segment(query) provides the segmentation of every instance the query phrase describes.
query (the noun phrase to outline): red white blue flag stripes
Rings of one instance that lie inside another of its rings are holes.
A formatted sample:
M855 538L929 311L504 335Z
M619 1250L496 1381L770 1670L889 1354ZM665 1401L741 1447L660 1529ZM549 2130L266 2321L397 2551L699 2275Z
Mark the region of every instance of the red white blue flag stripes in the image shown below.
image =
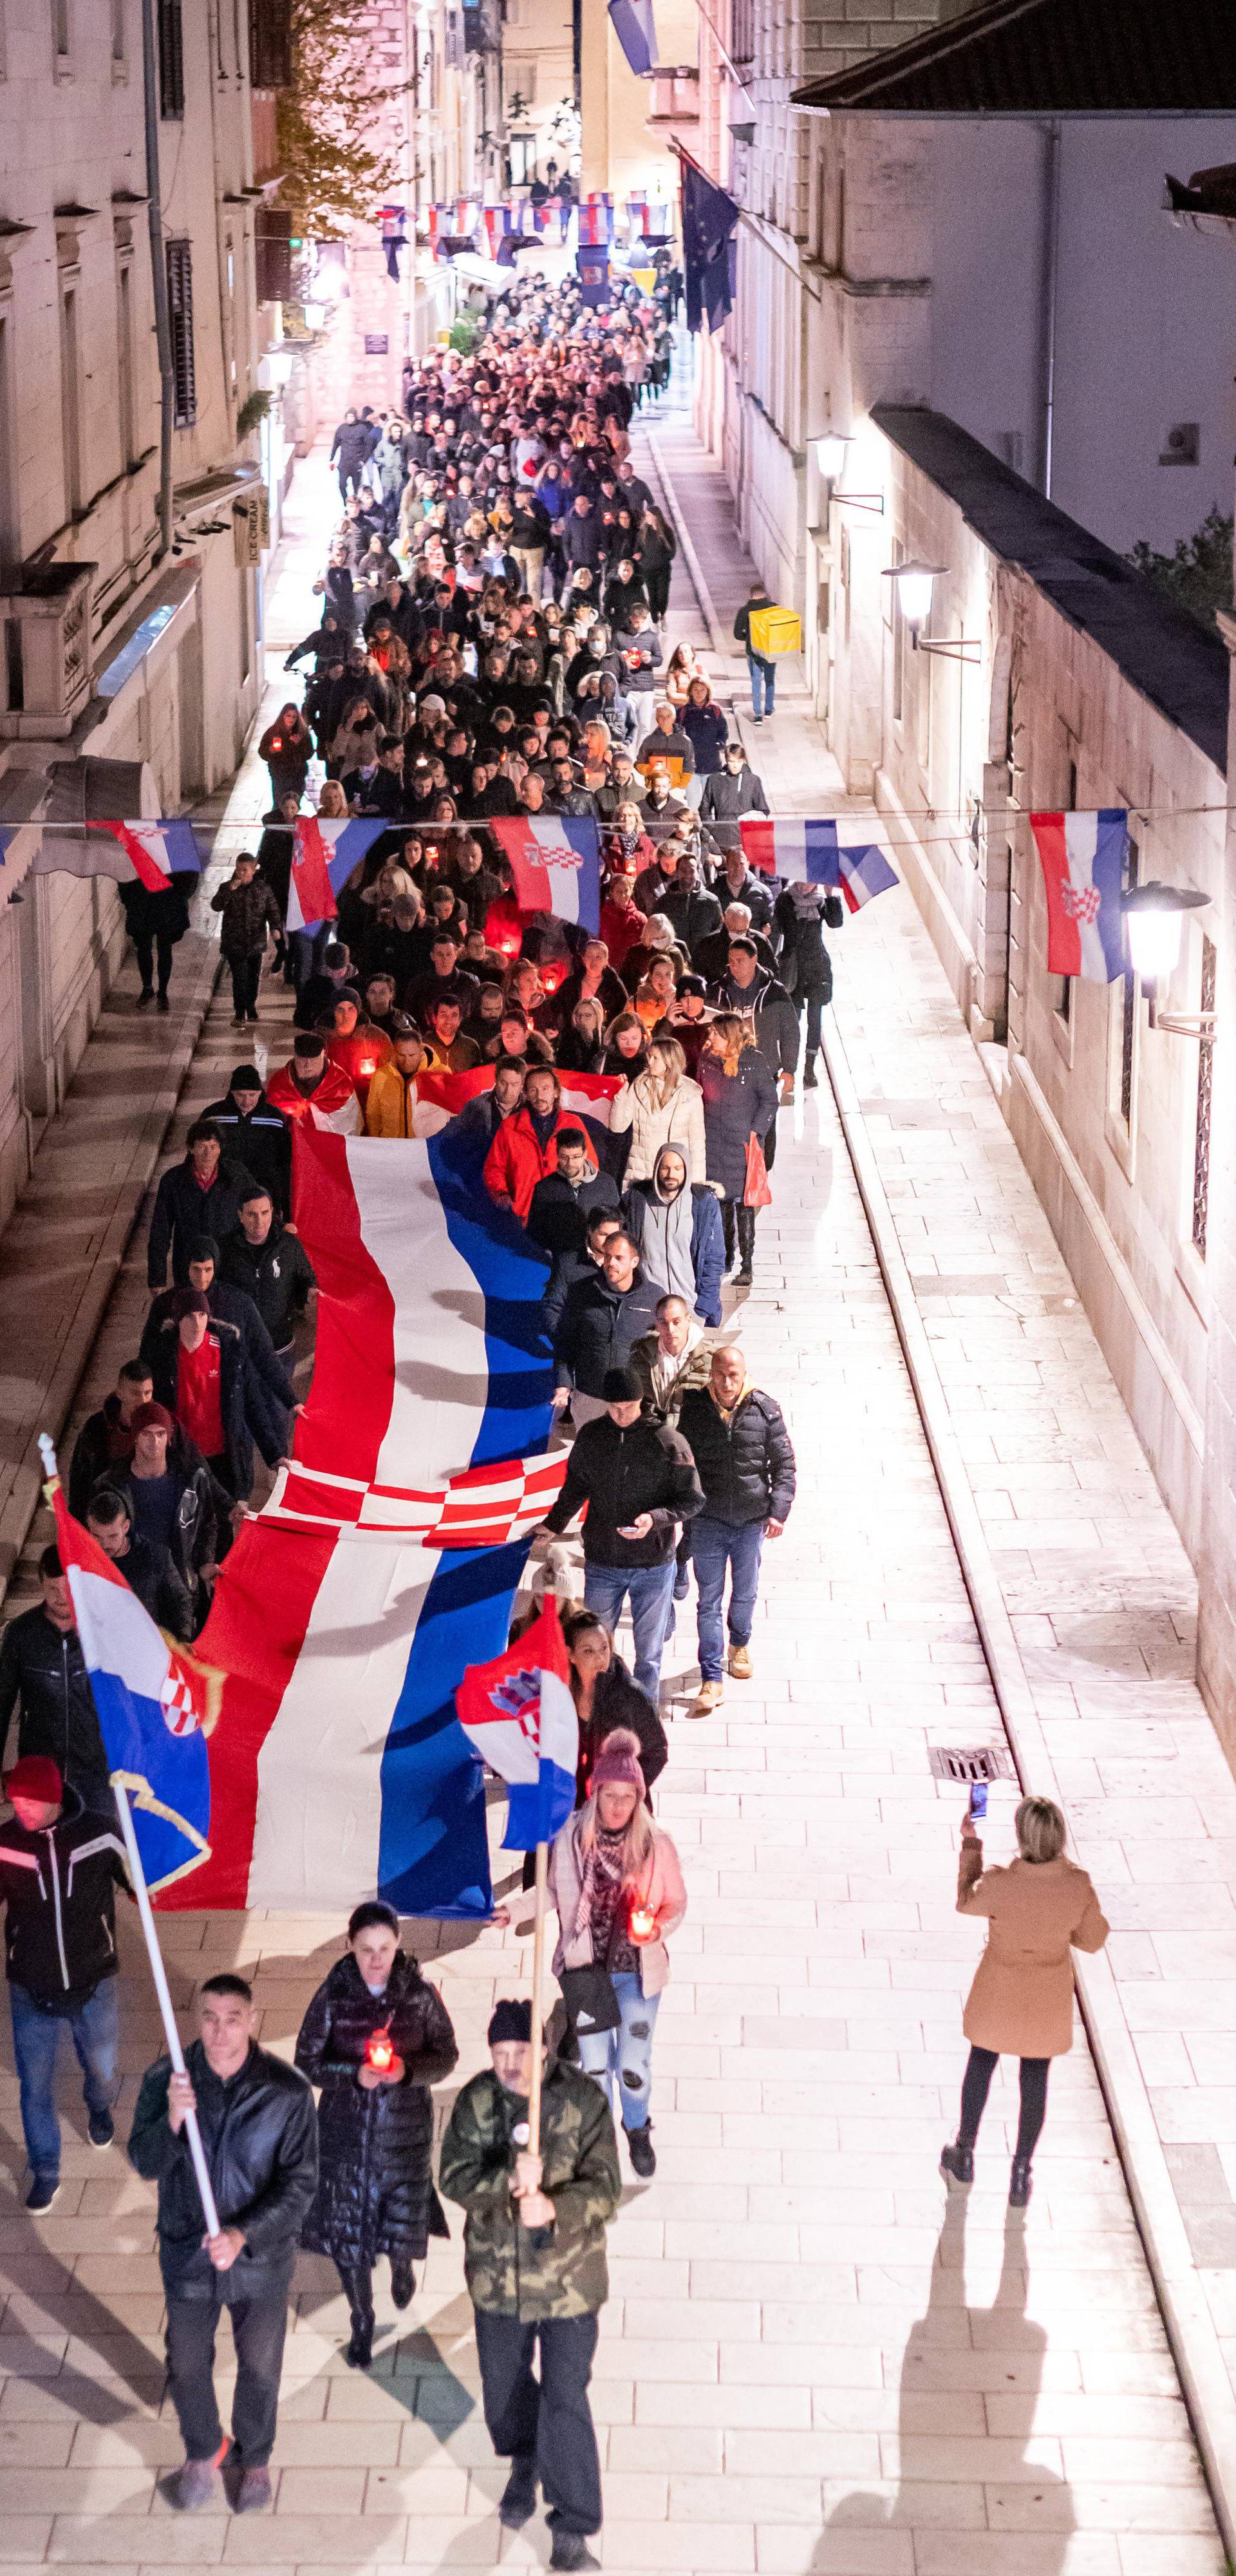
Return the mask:
M288 930L314 930L337 915L337 896L354 868L388 825L382 821L301 817L295 824L286 922Z
M521 911L546 911L595 934L600 924L600 837L597 823L588 817L530 816L494 819L488 827L510 865L514 892Z
M804 881L838 889L849 909L854 912L879 893L895 886L899 880L877 845L840 845L835 818L775 819L760 817L741 820L739 830L743 853L751 867L789 882Z
M1034 813L1029 817L1042 868L1048 909L1047 973L1108 984L1126 971L1126 949L1121 899L1128 846L1127 809L1101 809L1090 812Z
M211 1798L207 1738L218 1703L220 1679L163 1634L91 1534L71 1517L58 1482L53 1489L57 1545L68 1584L111 1779L120 1781L129 1794L138 1848L150 1891L178 1886L210 1860ZM182 1900L195 1905L202 1901L194 1891Z
M556 1606L551 1597L521 1639L489 1662L468 1667L456 1692L460 1723L485 1764L509 1786L508 1815L503 1848L524 1851L551 1840L573 1812L578 1761L578 1721L570 1685L570 1667Z

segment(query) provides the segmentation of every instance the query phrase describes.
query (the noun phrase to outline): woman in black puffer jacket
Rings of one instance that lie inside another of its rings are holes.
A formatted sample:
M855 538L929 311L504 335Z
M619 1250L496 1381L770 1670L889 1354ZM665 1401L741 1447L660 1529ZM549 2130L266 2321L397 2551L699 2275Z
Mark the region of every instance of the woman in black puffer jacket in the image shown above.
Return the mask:
M422 1979L416 1962L400 1950L398 1915L385 1903L371 1902L356 1907L348 1925L349 1949L313 1996L296 2041L295 2064L319 2090L319 2185L300 2240L307 2249L328 2254L335 2263L350 2305L352 2332L346 2358L351 2367L366 2368L371 2360L374 2323L372 2271L379 2254L390 2256L394 2304L403 2310L414 2296L413 2260L425 2257L428 2234L449 2234L431 2179L432 2107L428 2087L450 2073L459 2059L452 2023L436 1990ZM381 2064L384 2043L393 2051L388 2064Z

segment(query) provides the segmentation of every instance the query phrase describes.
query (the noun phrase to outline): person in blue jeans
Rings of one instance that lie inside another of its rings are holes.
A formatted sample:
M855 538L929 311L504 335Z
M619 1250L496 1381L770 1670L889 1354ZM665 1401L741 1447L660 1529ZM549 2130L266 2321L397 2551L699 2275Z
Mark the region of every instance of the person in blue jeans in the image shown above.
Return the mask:
M672 1596L679 1525L698 1514L704 1498L684 1440L663 1425L644 1417L641 1384L631 1367L610 1367L602 1382L603 1413L577 1432L562 1490L541 1527L559 1537L586 1502L588 1509L584 1526L585 1602L613 1633L629 1599L634 1637L636 1683L656 1707L659 1696L661 1662Z
M606 1971L619 2018L612 2028L585 2029L581 2011L575 2023L581 2069L599 2083L622 2126L634 2172L645 2180L656 2171L651 2136L651 2058L660 1997L670 1973L666 1943L685 1916L687 1899L676 1847L648 1810L638 1739L632 1729L618 1728L607 1736L593 1766L588 1799L556 1836L549 1857L549 1886L561 1929L553 1971L589 1967Z
M750 623L753 614L774 605L764 584L758 581L752 584L747 602L740 608L734 620L733 633L745 650L751 689L754 722L761 722L765 714L771 716L775 711L776 663L755 651L751 642Z
M743 1680L751 1676L750 1646L764 1538L781 1536L796 1491L794 1449L779 1405L750 1381L741 1347L727 1343L713 1353L708 1386L688 1391L680 1412L680 1432L689 1447L704 1495L704 1507L692 1523L692 1557L698 1588L698 1632L701 1687L691 1714L700 1718L716 1707L723 1695L725 1628L728 1624L730 1676ZM728 1619L722 1624L727 1572L730 1580Z
M60 2127L54 2098L60 2035L67 2028L81 2068L90 2144L104 2150L114 2139L112 2108L118 2089L118 2028L114 1888L128 1885L121 1836L64 1784L57 1764L47 1755L26 1755L8 1772L3 1783L15 1814L0 1830L0 1899L7 1909L6 1948L14 2045L24 2135L32 2178L25 2207L38 2214L51 2208L60 2186Z

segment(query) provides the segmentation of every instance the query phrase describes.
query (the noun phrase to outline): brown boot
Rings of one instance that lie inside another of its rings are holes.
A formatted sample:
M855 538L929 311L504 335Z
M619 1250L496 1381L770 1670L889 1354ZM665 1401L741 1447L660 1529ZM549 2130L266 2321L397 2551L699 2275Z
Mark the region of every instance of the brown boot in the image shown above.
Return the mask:
M697 1719L707 1716L720 1704L724 1695L724 1684L720 1679L703 1681L696 1699L688 1713L690 1717Z

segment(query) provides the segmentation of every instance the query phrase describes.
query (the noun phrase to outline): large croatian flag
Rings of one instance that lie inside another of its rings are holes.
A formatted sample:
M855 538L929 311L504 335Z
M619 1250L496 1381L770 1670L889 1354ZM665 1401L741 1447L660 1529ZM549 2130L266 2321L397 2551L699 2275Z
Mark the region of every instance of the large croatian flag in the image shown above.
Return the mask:
M591 817L527 816L518 818L494 818L488 826L510 865L515 898L522 911L547 911L562 920L595 933L600 925L600 836L597 824Z
M276 1906L336 1912L375 1890L405 1913L481 1918L491 1907L484 1793L479 1767L454 1713L453 1692L468 1662L503 1649L528 1541L440 1550L405 1535L354 1537L338 1526L308 1532L263 1518L246 1523L226 1560L199 1653L225 1674L221 1719L210 1741L213 1856L178 1903L215 1907ZM449 1131L424 1141L324 1135L301 1121L294 1134L295 1216L320 1286L315 1364L308 1411L296 1424L296 1464L369 1487L447 1486L461 1468L530 1455L547 1438L552 1380L541 1312L547 1265L511 1216L492 1206Z
M136 1838L150 1892L178 1885L208 1862L211 1806L207 1737L217 1707L220 1682L192 1654L167 1639L90 1533L72 1518L58 1483L53 1490L57 1544L69 1589L111 1778L121 1782L129 1794ZM203 1900L191 1892L182 1901L195 1904Z
M549 1598L531 1627L501 1655L487 1663L469 1667L460 1681L456 1700L462 1728L489 1768L508 1785L508 1815L503 1848L523 1851L552 1840L573 1811L578 1760L578 1722L570 1685L570 1669L555 1602Z
M1127 848L1127 810L1101 809L1093 812L1035 813L1029 818L1042 865L1048 911L1048 973L1108 984L1125 972L1126 958L1121 896Z
M289 931L312 931L337 916L337 896L357 863L365 857L374 840L390 826L384 821L302 817L295 824L286 924Z

